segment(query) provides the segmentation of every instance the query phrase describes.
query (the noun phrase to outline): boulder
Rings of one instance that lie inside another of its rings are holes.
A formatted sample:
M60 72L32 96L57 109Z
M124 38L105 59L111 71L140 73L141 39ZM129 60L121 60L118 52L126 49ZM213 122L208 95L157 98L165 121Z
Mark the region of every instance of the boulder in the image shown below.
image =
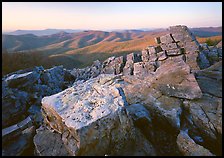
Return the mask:
M124 66L124 60L123 56L122 56L115 58L115 62L114 60L115 66L115 75L116 75L120 74L123 70Z
M17 155L18 156L22 154L32 143L32 138L34 135L35 131L35 127L33 126L32 125L32 121L30 117L27 117L26 119L16 124L6 128L2 130L2 146L3 144L2 152L2 156L13 156Z
M199 85L203 93L206 93L216 97L222 97L222 61L219 62L213 65L212 66L205 69L201 70L197 72L196 73L196 78Z
M150 73L155 71L155 63L153 62L136 62L138 63L134 63L133 72L134 75L139 77L142 76L149 75Z
M5 90L5 95L2 99L2 127L4 128L8 126L12 125L24 119L25 116L26 118L26 107L28 103L29 99L29 94L26 92L15 89L8 88L6 89Z
M180 55L184 53L184 50L182 49L176 48L178 49L170 49L166 51L168 56L173 56Z
M42 84L44 84L51 88L57 88L61 89L63 87L64 77L65 71L64 73L63 66L57 66L46 70L42 73L40 78L42 82Z
M130 132L131 122L130 118L127 115L124 107L127 106L126 100L123 91L119 86L119 76L102 74L96 78L91 79L78 86L69 88L57 94L43 98L42 105L44 119L47 124L57 132L63 135L62 139L68 151L74 155L102 155L106 154L110 151L116 153L121 149L123 145L129 138L128 136Z
M173 60L168 60L156 70L154 78L155 81L154 84L162 93L168 96L172 96L180 98L192 99L199 98L201 97L202 93L194 76L194 75L190 73L190 68L183 60L179 59Z
M148 111L143 105L139 104L131 104L133 105L127 106L126 110L128 114L129 115L130 115L133 120L134 125L139 126L141 129L141 126L150 126L151 122L151 118L149 113Z
M216 156L213 154L207 149L202 146L195 143L194 140L191 139L186 132L182 131L181 131L178 136L177 139L177 144L179 148L179 149L183 154L185 156Z
M70 156L70 155L66 149L66 148L62 140L62 136L58 133L57 132L53 132L47 129L46 127L42 126L40 128L36 130L37 132L35 133L38 133L34 136L33 140L35 147L35 154L39 156Z
M144 62L148 62L150 57L149 54L148 49L144 49L142 52L142 61Z
M190 67L192 72L195 71L200 70L200 68L197 61L198 56L199 52L197 51L193 52L188 52L185 54L186 58L186 62Z
M158 61L162 61L168 58L166 52L167 51L162 51L157 53Z
M41 75L34 71L30 71L32 72L29 72L21 74L14 74L6 78L5 80L7 84L10 88L26 88L33 85L36 81L37 82L40 76Z
M141 61L141 59L139 55L132 53L127 55L127 60L125 65L123 69L123 74L126 75L133 75L134 67L134 63Z
M198 60L198 64L201 70L202 69L209 67L210 65L209 61L204 53L204 51L200 51L202 52L199 52Z
M222 40L215 46L218 48L222 48Z
M168 35L160 36L160 39L161 43L165 43L165 44L169 43L173 43L174 41L170 34L166 34Z

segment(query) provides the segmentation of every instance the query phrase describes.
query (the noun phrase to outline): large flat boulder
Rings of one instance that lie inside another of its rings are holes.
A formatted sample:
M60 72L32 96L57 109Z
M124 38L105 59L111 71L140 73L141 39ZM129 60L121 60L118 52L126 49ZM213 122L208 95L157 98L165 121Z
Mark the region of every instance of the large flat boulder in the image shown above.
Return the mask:
M63 134L62 138L68 151L73 155L103 155L110 151L113 152L119 151L122 145L128 137L130 131L131 123L126 113L124 108L127 103L122 88L116 83L120 80L118 76L103 74L94 79L91 79L77 86L74 86L54 95L42 99L42 104L43 113L46 124L59 133ZM111 146L115 146L112 149Z
M152 86L156 87L158 89L164 94L168 96L171 96L181 98L191 99L200 98L202 94L201 90L193 74L190 73L190 67L182 60L177 58L177 59L172 60L168 60L161 66L156 70L152 83Z

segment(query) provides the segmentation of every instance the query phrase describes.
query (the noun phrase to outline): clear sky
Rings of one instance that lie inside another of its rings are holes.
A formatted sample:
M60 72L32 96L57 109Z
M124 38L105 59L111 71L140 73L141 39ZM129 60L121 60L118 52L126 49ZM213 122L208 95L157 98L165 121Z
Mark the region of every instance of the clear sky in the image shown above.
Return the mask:
M222 2L154 2L82 2L2 2L2 27L3 31L11 31L21 29L28 29L26 30L54 28L63 29L94 29L98 30L121 29L154 28L166 28L172 25L182 24L191 27L221 26L222 26Z

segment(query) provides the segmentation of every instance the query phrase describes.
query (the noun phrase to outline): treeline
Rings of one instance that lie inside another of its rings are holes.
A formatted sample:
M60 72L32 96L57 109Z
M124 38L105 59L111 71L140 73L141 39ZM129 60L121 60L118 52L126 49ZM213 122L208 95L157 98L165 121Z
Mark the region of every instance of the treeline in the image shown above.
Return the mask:
M50 60L48 60L48 57L44 56L43 56L41 52L9 52L6 50L2 50L2 77L7 74L18 70L29 68L33 68L36 66L42 66L45 68L49 68L53 65L55 65L54 61Z

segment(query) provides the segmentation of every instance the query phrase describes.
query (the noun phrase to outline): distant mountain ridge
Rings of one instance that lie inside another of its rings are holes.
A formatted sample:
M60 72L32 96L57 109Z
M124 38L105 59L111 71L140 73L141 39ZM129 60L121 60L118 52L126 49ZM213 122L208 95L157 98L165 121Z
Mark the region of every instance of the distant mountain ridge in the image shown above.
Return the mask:
M62 31L69 33L71 33L80 32L84 30L80 30L76 29L78 30L68 29L46 29L44 30L18 30L11 32L5 33L3 34L12 35L18 35L29 34L33 34L37 36L41 36L48 35L56 34Z
M191 28L190 30L196 35L200 37L206 37L215 36L222 35L222 27L201 27L199 28Z
M74 33L86 31L99 31L97 30L93 30L75 29L46 29L42 30L18 30L11 32L6 32L2 34L9 35L17 35L32 34L38 36L42 36L56 34L60 32ZM222 33L222 26L218 27L203 27L193 28L189 28L195 35L201 37L205 37L221 35ZM159 32L164 31L167 29L165 28L142 28L138 29L112 29L108 31L103 31L106 32L122 32L120 33L127 32L132 33L132 32L136 33L141 32Z

